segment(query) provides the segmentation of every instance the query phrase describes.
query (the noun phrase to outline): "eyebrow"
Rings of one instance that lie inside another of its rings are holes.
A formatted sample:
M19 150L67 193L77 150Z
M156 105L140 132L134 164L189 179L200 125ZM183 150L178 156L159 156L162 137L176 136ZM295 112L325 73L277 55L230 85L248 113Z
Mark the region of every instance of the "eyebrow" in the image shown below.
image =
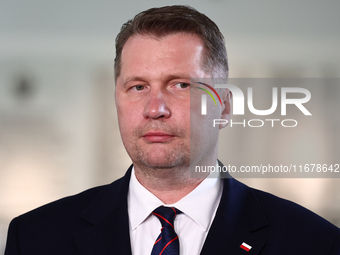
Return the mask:
M132 76L130 77L129 77L125 80L123 82L123 86L126 86L126 84L132 81L142 81L140 80L144 81L145 79L140 76Z
M173 80L176 79L189 79L193 78L193 77L187 74L183 74L179 73L177 74L167 75L165 79L167 81ZM123 80L123 86L126 86L126 84L132 81L145 81L146 79L141 76L130 76L132 77L128 77L124 82Z

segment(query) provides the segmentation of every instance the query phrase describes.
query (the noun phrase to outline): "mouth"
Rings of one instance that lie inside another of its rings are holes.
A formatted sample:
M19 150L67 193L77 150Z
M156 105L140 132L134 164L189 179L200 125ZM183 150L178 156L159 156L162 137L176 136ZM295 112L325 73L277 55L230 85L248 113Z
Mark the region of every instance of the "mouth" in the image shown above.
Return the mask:
M142 136L145 141L152 143L160 143L167 142L173 139L174 139L175 135L170 134L160 131L150 131L148 132Z

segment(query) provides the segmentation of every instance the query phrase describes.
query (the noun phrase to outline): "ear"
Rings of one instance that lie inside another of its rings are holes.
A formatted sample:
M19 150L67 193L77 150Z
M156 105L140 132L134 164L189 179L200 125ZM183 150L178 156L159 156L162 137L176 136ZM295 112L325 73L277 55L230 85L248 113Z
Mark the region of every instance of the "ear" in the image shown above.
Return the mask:
M229 89L223 89L221 98L222 102L222 106L221 119L224 119L228 121L227 123L219 124L219 129L221 129L225 127L229 124L231 111L231 107L232 93Z

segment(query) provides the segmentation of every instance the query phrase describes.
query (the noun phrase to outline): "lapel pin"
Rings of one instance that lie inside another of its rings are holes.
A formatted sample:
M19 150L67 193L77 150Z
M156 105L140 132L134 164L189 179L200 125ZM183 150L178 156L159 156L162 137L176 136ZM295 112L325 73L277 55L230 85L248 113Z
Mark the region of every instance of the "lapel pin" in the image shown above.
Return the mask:
M252 247L253 246L248 245L247 243L243 242L240 246L240 248L244 249L245 251L249 252Z

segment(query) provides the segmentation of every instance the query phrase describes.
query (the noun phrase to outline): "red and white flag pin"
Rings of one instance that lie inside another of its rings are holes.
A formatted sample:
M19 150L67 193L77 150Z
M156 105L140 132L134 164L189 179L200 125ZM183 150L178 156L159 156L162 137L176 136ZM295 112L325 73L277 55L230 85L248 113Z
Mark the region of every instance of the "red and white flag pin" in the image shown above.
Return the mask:
M248 244L244 242L240 245L240 249L241 248L248 252L250 251L251 248L252 250L252 246L248 245Z

